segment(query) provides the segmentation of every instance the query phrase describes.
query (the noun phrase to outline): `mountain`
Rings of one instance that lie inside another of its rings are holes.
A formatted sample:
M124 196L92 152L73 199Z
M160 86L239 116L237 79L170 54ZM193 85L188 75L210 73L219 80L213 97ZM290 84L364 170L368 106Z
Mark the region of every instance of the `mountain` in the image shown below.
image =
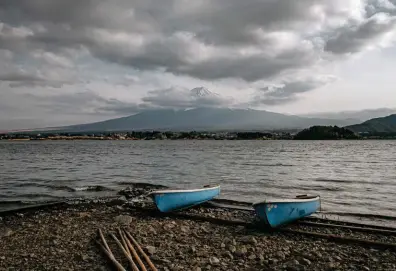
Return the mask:
M371 119L376 118L387 116L391 114L396 114L396 109L394 108L379 108L375 109L370 109L355 111L328 112L315 113L311 113L302 115L300 116L307 117L323 118L332 119L342 119L351 121L355 123L360 123Z
M265 111L246 109L214 108L194 108L196 109L182 110L164 109L144 111L134 115L94 123L77 125L63 127L59 127L59 131L79 132L88 131L105 131L136 130L170 130L174 131L209 130L253 130L258 129L262 130L283 129L300 129L315 125L338 125L343 126L351 124L349 121L313 118L308 118Z
M396 114L394 114L384 117L371 119L360 124L352 125L344 127L357 133L362 133L366 132L371 133L396 133Z
M219 96L219 94L209 91L207 88L203 87L197 87L192 89L191 88L190 92L193 97L201 98L204 97Z

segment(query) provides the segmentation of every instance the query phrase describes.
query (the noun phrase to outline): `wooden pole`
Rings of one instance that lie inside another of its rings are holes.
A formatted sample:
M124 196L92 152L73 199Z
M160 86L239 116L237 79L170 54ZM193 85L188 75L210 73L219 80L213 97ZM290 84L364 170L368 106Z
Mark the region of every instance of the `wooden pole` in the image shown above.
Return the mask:
M293 233L302 234L317 237L324 238L332 241L349 244L353 243L358 244L365 246L372 247L376 247L384 249L390 249L396 251L396 243L386 243L355 238L339 236L338 235L324 234L320 233L310 232L299 230L284 229L280 229L278 230L282 232Z
M123 252L124 254L127 258L133 270L134 271L139 271L138 267L137 267L132 258L129 254L125 249L121 243L118 239L114 234L110 233L110 234L112 237L116 242L119 246Z
M136 246L138 250L142 255L145 259L150 267L153 271L158 271L157 269L151 261L150 259L137 242L132 236L129 232L124 229L125 232L134 245Z
M344 225L340 225L327 223L323 223L306 221L302 221L298 223L300 224L315 227L327 227L332 228L349 229L354 231L371 233L378 234L388 235L392 235L396 236L396 230L389 230L381 229L366 227L361 227Z
M118 271L126 271L126 270L115 258L111 251L107 250L105 246L109 247L108 246L107 243L103 236L103 238L105 245L104 247L99 241L95 240L95 241L113 264L116 266Z
M128 255L131 256L131 254L128 248L128 246L125 239L124 238L124 237L119 227L118 230L118 231L121 238L121 241L126 252L128 252Z
M100 228L98 229L99 233L99 234L104 245L108 252L112 255L113 255L111 250L106 241L102 232Z
M123 232L123 236L126 240L127 245L132 254L135 258L142 270L143 271L147 271L147 270L144 264L137 253L133 246L130 242L129 240Z

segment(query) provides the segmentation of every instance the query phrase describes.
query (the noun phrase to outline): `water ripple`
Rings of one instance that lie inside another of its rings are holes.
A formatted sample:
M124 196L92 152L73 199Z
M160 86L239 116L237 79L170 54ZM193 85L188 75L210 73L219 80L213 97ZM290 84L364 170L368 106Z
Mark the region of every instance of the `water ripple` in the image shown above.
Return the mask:
M396 216L396 151L396 141L262 141L82 141L26 142L22 143L0 141L0 201L41 201L80 196L111 195L131 183L143 183L158 184L170 187L188 188L217 183L222 185L221 197L252 202L262 200L268 197L289 197L299 194L321 194L323 210L353 215L358 213L373 214L372 218L388 216Z

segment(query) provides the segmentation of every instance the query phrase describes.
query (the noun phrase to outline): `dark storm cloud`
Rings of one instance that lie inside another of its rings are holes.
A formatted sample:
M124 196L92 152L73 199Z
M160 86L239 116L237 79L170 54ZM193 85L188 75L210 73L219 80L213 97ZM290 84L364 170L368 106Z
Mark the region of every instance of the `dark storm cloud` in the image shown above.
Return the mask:
M21 71L13 71L6 73L0 73L0 81L8 83L10 87L14 88L21 87L51 87L58 88L65 84L69 83L65 81L60 81L48 79L43 76L38 74Z
M253 100L254 100L253 105L261 104L270 105L275 105L288 103L296 100L299 94L311 91L317 88L325 85L335 80L334 76L315 76L317 77L302 78L298 80L292 81L294 80L282 82L282 86L269 86L261 89Z
M317 0L303 0L297 1L291 0L277 1L271 0L267 1L255 0L244 1L234 0L228 1L212 1L209 6L197 13L196 16L192 15L193 21L192 25L190 21L190 29L197 34L200 38L211 43L222 44L245 44L260 43L262 38L258 36L255 30L273 30L278 31L289 30L299 25L309 24L313 20L318 20L317 15L311 9L312 5L322 2Z
M24 81L31 82L37 82L44 81L44 79L34 75L26 73L20 72L16 72L12 73L0 74L0 81L17 82L21 81L24 82Z
M160 69L177 75L182 74L202 79L239 78L249 82L271 78L287 71L307 67L317 62L320 57L320 50L313 40L303 39L300 34L321 25L324 18L328 19L341 18L340 21L351 16L337 1L306 0L262 1L257 0L239 1L210 1L204 0L191 2L182 0L161 2L140 0L134 1L92 1L16 0L5 0L0 2L0 14L4 21L3 28L4 35L0 41L0 47L26 49L38 48L50 51L55 51L60 48L78 48L82 46L97 58L129 66L141 70L153 70ZM378 32L385 33L392 30L393 24L383 24L373 19L357 22L356 30L338 29L337 36L326 42L326 49L334 53L358 51L363 44L369 44L376 36ZM279 37L281 33L289 33L295 40ZM370 5L379 9L379 5ZM245 52L251 48L250 54Z
M104 102L104 105L102 105L96 108L95 112L97 113L106 114L127 115L133 114L139 112L143 110L149 109L149 107L143 104L139 104L131 102L125 102L115 99L109 99Z
M368 0L365 9L368 18L376 14L377 13L382 13L382 12L386 13L395 14L396 10L396 1L394 0Z
M173 88L153 90L149 92L147 96L142 99L142 103L127 102L112 98L105 98L91 91L83 91L74 93L45 95L39 95L30 93L23 95L28 99L37 103L40 107L45 109L49 112L61 112L67 114L79 113L84 112L87 114L102 114L129 115L140 111L158 108L171 108L184 109L196 107L222 107L231 105L233 102L232 98L223 97L202 87L198 87L191 90L173 87Z
M372 45L373 40L381 37L387 34L395 28L396 24L396 18L390 17L384 13L377 13L368 19L363 23L359 25L352 26L347 29L342 29L339 34L327 41L325 46L325 50L329 51L336 54L342 54L353 53L361 51L364 47Z
M314 52L310 50L300 50L296 49L295 51L282 53L282 54L275 58L268 55L255 55L247 57L233 58L234 57L224 58L214 58L201 63L184 68L181 70L197 78L212 80L222 78L237 78L252 82L265 78L273 77L286 70L291 69L296 69L308 66L314 63L316 59ZM177 70L174 72L182 72Z
M52 54L45 54L35 53L35 57L40 62L29 61L32 63L23 63L15 65L14 60L19 60L18 54L10 59L4 58L0 53L0 82L4 82L13 88L25 87L60 88L66 85L78 84L85 81L76 77L78 72L70 68L72 67L72 63L68 60Z
M225 107L231 105L234 101L230 98L223 97L206 89L202 87L198 87L191 90L181 88L171 87L173 88L161 89L149 92L148 96L143 98L144 105L148 107L176 108L183 109L198 107Z
M298 81L287 81L282 83L285 84L281 87L275 87L271 88L267 87L261 90L270 96L275 97L282 98L289 95L293 95L310 91L318 87L328 83L335 80L335 78L331 76L321 76L323 77L318 76L318 77L307 78L301 79Z
M213 1L201 0L192 2L183 0L164 0L160 1L144 0L119 0L115 1L97 0L88 0L84 1L76 0L67 1L45 0L3 0L0 4L0 13L5 20L17 25L21 22L47 24L56 24L73 28L97 28L132 31L140 33L163 33L167 34L182 31L195 33L211 42L215 40L221 43L228 43L232 41L241 42L250 42L255 39L248 31L259 26L268 28L273 27L278 30L282 28L289 28L297 23L307 23L318 18L316 13L310 9L313 4L320 4L324 1L316 0L302 0L298 1L290 0L277 1L273 0L264 1L258 0L239 1L235 0L217 0Z
M39 95L31 93L25 94L24 96L31 101L33 101L42 108L50 113L77 114L85 113L86 114L116 114L135 113L141 108L137 104L124 102L113 98L107 99L91 91L83 91L75 93L70 93L46 95Z
M386 38L395 32L395 10L394 1L380 0L333 0L199 0L195 1L181 0L69 0L1 0L0 5L0 49L8 50L15 56L5 64L6 56L0 56L0 80L15 88L33 86L46 87L61 87L56 95L45 97L41 95L41 102L52 110L59 108L66 112L82 110L88 114L98 112L119 114L156 107L226 106L235 102L218 94L199 97L192 96L188 89L162 87L147 93L142 102L131 103L112 99L105 99L96 94L78 91L82 84L74 86L73 93L63 88L67 84L87 82L86 73L95 73L96 79L107 76L108 63L115 63L138 72L161 72L170 77L183 77L185 85L191 85L187 80L220 81L224 79L240 79L248 89L265 82L281 83L281 87L258 90L258 96L254 98L254 104L278 104L290 102L296 99L299 93L308 92L328 82L314 79L306 75L312 72L313 68L329 60L336 61L342 58L333 56L360 52L383 43ZM99 62L103 69L87 65L95 61ZM85 56L77 61L74 53ZM178 84L164 80L166 86ZM83 70L78 70L79 62L83 62ZM108 85L112 85L114 79L110 75ZM114 90L108 87L108 93Z

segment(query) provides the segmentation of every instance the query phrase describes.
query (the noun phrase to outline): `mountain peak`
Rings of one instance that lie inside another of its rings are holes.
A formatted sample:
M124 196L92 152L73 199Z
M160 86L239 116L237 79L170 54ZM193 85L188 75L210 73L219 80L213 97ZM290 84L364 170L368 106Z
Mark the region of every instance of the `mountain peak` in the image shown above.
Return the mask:
M213 95L217 96L218 94L212 92L207 89L208 88L202 87L197 87L190 90L191 94L195 97L200 97L215 96Z

